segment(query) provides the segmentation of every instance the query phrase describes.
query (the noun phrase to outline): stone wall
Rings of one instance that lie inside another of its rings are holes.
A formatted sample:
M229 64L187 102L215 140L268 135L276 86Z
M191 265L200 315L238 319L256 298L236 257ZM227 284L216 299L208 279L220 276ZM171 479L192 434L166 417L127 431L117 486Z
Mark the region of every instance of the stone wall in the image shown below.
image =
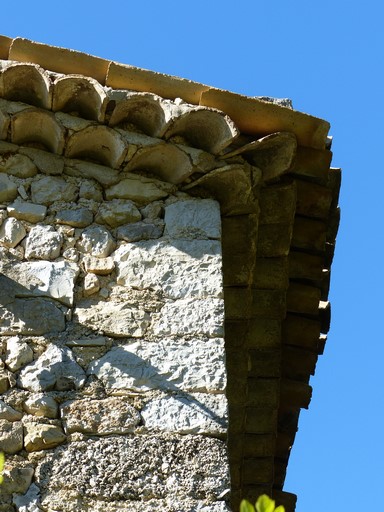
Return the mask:
M0 393L0 449L6 453L7 468L0 498L0 511L76 511L80 510L107 511L226 511L229 486L226 443L227 415L223 330L224 320L220 209L216 200L193 198L174 186L138 173L112 186L103 179L100 165L61 158L35 147L26 147L0 142Z

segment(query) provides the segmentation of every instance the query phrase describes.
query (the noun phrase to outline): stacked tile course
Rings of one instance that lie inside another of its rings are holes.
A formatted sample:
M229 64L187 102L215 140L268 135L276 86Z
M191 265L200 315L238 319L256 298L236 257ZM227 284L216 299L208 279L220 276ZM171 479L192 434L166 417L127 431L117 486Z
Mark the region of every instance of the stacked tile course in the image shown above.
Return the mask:
M293 512L296 496L282 491L290 450L295 437L300 409L308 406L312 392L308 382L323 349L329 324L329 275L338 223L339 170L329 168L331 159L326 122L265 101L241 97L198 84L19 39L0 39L0 86L0 341L0 449L8 454L0 502L0 511L148 510L221 512L237 508L242 496L252 500L265 491Z

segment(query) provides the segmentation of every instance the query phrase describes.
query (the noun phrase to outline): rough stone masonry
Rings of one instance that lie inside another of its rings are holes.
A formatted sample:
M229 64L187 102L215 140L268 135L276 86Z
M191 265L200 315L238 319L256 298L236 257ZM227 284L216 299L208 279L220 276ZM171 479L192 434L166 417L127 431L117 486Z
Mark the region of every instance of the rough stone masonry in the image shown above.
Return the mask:
M0 174L0 345L2 357L0 364L0 450L5 451L8 465L0 499L0 510L42 511L95 511L196 510L217 512L228 510L225 500L228 496L229 482L225 439L227 427L226 379L223 332L224 317L220 209L216 200L193 198L166 183L136 176L141 188L141 199L118 198L95 180L82 177L42 173L37 164L15 146L2 142ZM39 157L52 158L41 152Z

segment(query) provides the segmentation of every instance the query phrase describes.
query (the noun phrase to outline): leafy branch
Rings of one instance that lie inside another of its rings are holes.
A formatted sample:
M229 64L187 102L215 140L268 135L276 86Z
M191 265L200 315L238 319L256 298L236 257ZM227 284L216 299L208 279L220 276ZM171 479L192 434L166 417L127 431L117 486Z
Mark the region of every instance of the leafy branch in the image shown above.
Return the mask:
M240 512L285 512L285 508L281 505L275 508L275 501L270 498L266 494L259 496L255 504L255 507L249 502L246 500L242 500L240 507Z

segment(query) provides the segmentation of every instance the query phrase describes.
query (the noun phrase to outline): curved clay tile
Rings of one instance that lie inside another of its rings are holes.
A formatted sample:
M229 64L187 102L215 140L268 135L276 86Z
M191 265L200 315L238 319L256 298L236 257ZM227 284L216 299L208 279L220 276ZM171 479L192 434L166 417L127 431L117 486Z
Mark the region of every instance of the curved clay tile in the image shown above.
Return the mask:
M296 154L297 144L296 136L290 132L277 132L252 142L234 151L225 154L222 158L226 159L238 155L243 155L246 160L262 170L264 181L274 179L290 169Z
M154 137L162 137L167 126L167 121L165 113L162 107L162 98L156 95L149 93L144 93L128 92L126 98L117 104L112 114L109 122L110 126L116 126L127 127L127 125L132 125L137 128L145 134Z
M26 109L14 115L11 120L11 141L16 144L22 145L24 144L41 146L45 149L53 153L62 154L65 142L65 130L57 120L54 115L50 112L38 109Z
M219 153L233 141L237 137L239 133L236 127L230 118L223 113L214 109L202 108L188 108L187 112L183 107L184 112L173 120L172 124L165 134L167 139L176 135L181 135L189 144L193 146L215 154Z
M53 95L52 110L73 113L77 116L87 119L102 122L104 119L108 98L102 86L94 79L78 75L68 75L57 79L54 83L53 90Z
M19 101L42 108L51 109L51 102L50 81L43 69L36 65L32 64L13 64L2 71L0 78L0 95L6 99L14 101Z
M156 145L147 147L137 151L137 152L125 168L125 171L147 171L164 181L174 184L180 183L193 173L194 169L190 159L188 155L180 149L171 144L161 143Z
M73 133L69 139L66 147L65 156L85 160L90 160L115 169L121 165L124 159L126 152L126 145L119 133L112 129L102 125L92 125L80 131Z

